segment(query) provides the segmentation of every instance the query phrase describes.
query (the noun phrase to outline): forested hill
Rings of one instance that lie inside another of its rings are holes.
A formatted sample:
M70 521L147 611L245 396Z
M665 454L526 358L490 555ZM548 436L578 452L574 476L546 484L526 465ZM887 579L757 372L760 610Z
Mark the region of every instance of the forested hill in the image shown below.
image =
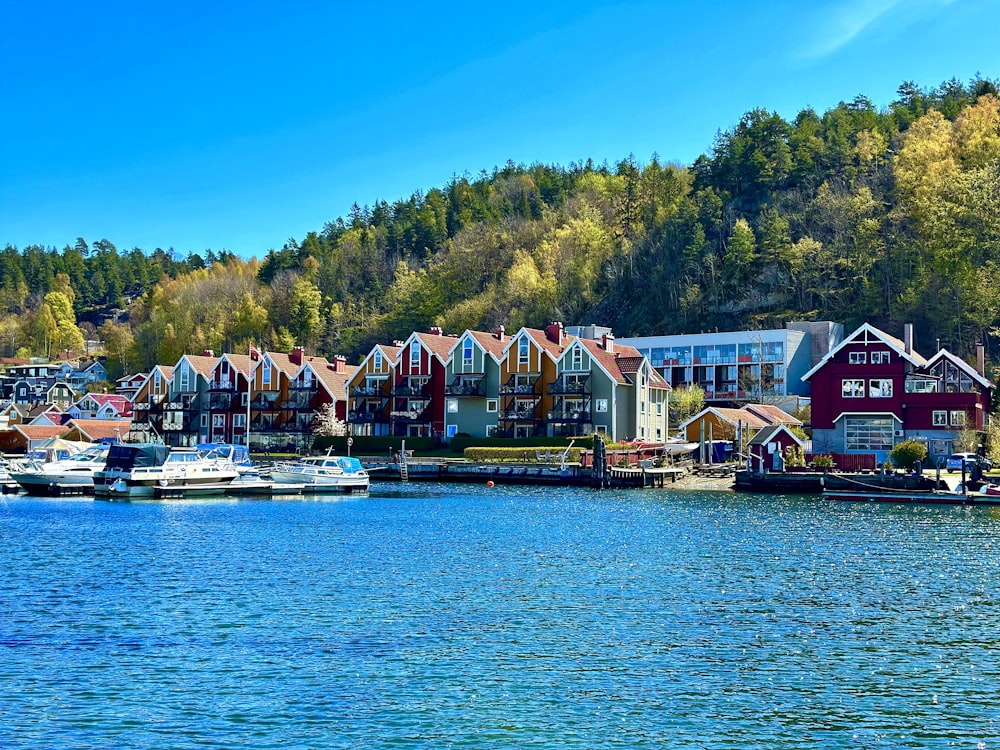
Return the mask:
M404 338L413 330L438 325L450 332L543 325L550 320L611 325L618 336L780 326L788 319L816 318L842 321L848 329L865 320L898 335L904 322L916 323L918 350L931 351L937 343L965 356L982 340L995 361L1000 357L1000 111L996 82L978 77L967 85L953 79L931 90L903 83L896 101L881 109L861 95L821 114L805 108L791 122L763 108L746 113L735 127L719 133L710 151L688 166L626 158L616 164L522 165L510 164L396 201L361 207L256 262L207 254L169 263L110 251L6 249L0 277L8 318L1 344L6 350L55 346L55 330L40 312L54 289L70 293L77 316L96 304L119 305L126 288L145 293L124 323L105 324L113 353L134 370L196 348L235 349L252 339L280 349L298 343L320 354L344 353L355 359L377 342ZM82 264L118 266L117 300L108 298L110 271L80 273ZM9 317L24 312L34 327L17 332ZM39 260L47 257L50 271L38 277L24 267Z

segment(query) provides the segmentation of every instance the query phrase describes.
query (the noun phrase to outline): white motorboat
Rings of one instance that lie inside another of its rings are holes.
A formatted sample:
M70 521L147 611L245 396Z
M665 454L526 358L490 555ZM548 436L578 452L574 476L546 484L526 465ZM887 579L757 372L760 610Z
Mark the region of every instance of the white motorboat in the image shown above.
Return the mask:
M271 472L271 477L276 485L288 485L301 486L304 492L366 492L369 487L369 475L357 458L330 455L324 455L303 457L296 461L278 465Z
M94 492L94 474L104 468L110 446L99 443L61 460L47 461L28 460L11 469L10 477L30 494L37 495L88 494Z
M211 495L224 493L240 473L233 462L206 456L204 452L194 448L171 448L163 445L146 443L116 445L111 447L105 468L94 475L94 491L96 496L115 499L156 498Z
M21 486L11 477L10 470L11 467L7 460L0 458L0 492L5 494L18 492Z

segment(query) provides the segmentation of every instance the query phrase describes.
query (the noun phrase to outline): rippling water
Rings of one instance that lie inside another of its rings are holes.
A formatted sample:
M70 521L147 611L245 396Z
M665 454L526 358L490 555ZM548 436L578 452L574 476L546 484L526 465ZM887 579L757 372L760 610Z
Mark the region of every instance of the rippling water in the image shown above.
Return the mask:
M170 747L343 748L521 748L998 747L1000 517L996 510L827 503L814 498L634 491L624 493L528 488L376 484L370 496L333 500L114 503L17 497L0 499L0 748Z

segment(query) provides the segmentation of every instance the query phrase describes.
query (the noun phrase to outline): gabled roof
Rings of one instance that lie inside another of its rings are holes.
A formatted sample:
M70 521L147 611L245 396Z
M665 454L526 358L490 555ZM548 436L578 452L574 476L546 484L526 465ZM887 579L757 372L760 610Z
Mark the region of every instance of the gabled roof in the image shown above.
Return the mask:
M470 337L488 354L498 363L503 360L503 354L510 339L505 334L502 340L495 334L467 329L461 336L457 338L449 353L449 357L453 356L454 351L465 337Z
M330 395L334 401L347 401L347 384L360 367L356 365L345 365L343 372L337 372L334 364L325 359L326 358L308 358L308 362L303 366L310 366L315 373L318 381Z
M973 367L963 359L953 354L945 348L942 348L928 360L924 369L929 369L936 365L941 359L947 359L965 372L970 377L985 387L990 388L995 388L994 384L982 375Z
M298 371L301 365L294 363L291 359L289 354L278 352L272 352L268 351L263 354L268 359L284 374L289 378L293 378Z
M793 432L784 424L774 424L761 429L749 440L748 445L764 445L776 438L778 434L783 433L787 434L799 447L804 447L805 442Z
M244 354L224 353L216 362L213 368L213 372L221 363L224 360L228 361L233 370L247 377L250 371L252 361L249 354Z
M593 339L575 338L566 346L563 356L575 345L581 346L589 352L593 361L615 382L622 385L629 385L633 383L622 368L621 359L625 359L629 374L634 375L638 370L638 366L644 358L634 347L626 345L617 345L612 352L608 352L601 343Z
M187 360L195 371L207 379L210 377L218 358L213 356L195 355L186 355L181 358Z
M828 352L817 364L801 377L802 381L807 381L839 353L845 347L862 343L858 340L864 334L865 340L870 337L880 341L897 352L899 356L918 367L926 364L926 359L912 349L908 354L903 341L884 332L865 322Z
M413 339L418 339L422 346L438 359L442 364L446 364L450 356L450 352L458 340L458 337L445 335L419 332L414 331L404 344L404 348L410 345Z
M556 343L549 338L544 330L523 327L512 335L505 345L503 351L506 353L522 336L526 336L554 362L555 362L564 351L576 337L572 337L564 335L564 340L562 344Z
M734 426L741 422L751 429L761 429L771 425L762 418L750 412L740 409L717 407L707 407L679 425L676 429L680 430L701 419L708 414L713 414L721 420Z
M753 413L772 424L783 424L800 427L804 424L798 419L784 411L778 407L770 404L745 404L740 408Z
M82 436L86 437L92 442L97 442L102 439L108 440L117 438L123 441L127 439L131 424L131 420L71 420L67 426L78 430Z
M60 437L68 432L69 428L65 425L34 425L16 424L12 428L23 435L29 440L37 440L55 437Z

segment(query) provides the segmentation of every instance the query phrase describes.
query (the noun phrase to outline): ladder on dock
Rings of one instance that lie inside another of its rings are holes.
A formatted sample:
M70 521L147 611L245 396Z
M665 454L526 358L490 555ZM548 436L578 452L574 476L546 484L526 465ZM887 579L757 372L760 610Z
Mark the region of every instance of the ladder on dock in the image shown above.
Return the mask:
M405 439L402 443L399 455L399 468L401 481L406 482L408 481L408 471L406 458Z

